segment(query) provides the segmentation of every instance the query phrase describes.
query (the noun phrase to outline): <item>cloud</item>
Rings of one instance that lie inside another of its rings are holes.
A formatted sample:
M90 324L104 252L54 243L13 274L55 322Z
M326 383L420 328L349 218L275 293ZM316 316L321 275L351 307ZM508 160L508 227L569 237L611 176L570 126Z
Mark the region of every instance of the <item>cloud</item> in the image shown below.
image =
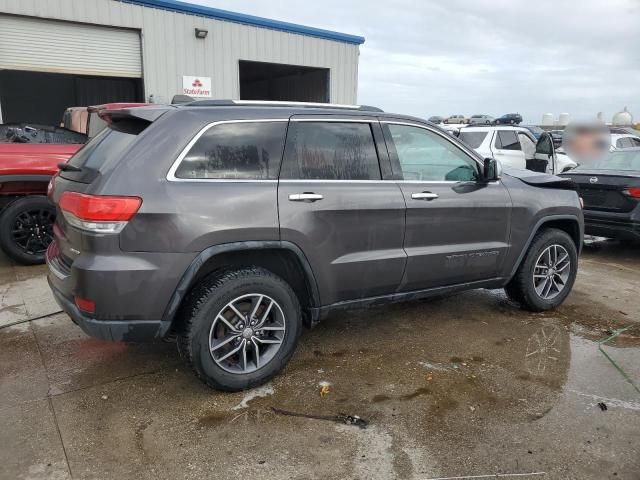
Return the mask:
M569 112L573 118L594 118L598 111L604 111L606 119L627 105L640 121L640 32L640 2L633 0L536 1L504 0L450 0L446 2L411 0L388 1L368 0L307 2L288 0L257 2L246 0L197 0L200 4L364 36L367 42L361 46L358 101L363 104L378 105L386 110L426 117L436 115L488 113L495 116L508 112L520 112L528 122L539 122L543 113Z

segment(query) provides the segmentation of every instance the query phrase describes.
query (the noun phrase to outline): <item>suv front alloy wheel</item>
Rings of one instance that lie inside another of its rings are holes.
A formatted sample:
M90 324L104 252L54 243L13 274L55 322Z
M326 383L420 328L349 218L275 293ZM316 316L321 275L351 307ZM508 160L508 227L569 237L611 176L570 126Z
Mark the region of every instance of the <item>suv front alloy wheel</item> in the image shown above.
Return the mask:
M538 232L532 241L526 254L514 276L505 288L507 295L526 309L532 311L543 311L552 309L561 304L570 292L577 274L577 249L575 243L565 231L553 228L549 228Z

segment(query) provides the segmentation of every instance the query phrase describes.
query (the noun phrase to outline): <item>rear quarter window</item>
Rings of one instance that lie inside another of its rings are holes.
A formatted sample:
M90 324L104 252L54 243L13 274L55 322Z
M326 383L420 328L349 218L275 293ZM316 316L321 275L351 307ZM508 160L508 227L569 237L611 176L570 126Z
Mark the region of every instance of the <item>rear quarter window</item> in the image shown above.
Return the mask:
M512 150L521 150L520 144L517 135L515 131L507 130L499 130L497 133L495 145L497 149Z
M202 134L189 150L178 166L174 174L177 179L238 179L253 180L276 179L279 171L287 125L287 121L272 121L268 122L238 122L213 125Z
M480 147L486 137L489 132L467 132L461 131L458 137L463 142L468 146L474 149Z
M136 138L135 134L109 129L105 129L92 139L70 159L69 164L81 168L88 168L94 170L100 170L100 168L108 159L116 157L120 155L133 143Z

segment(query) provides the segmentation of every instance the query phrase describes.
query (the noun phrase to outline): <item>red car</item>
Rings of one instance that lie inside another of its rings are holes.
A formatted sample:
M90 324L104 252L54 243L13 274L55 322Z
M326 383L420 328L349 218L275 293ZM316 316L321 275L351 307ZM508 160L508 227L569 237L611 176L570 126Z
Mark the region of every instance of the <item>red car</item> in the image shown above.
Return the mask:
M55 218L55 209L46 196L49 182L58 171L58 165L65 162L81 148L88 138L84 133L88 131L92 137L105 127L106 123L98 117L99 111L123 108L130 106L141 106L146 104L133 104L113 103L87 108L79 133L74 133L53 127L48 131L27 127L10 129L6 139L10 139L10 143L0 143L0 248L12 259L23 264L36 264L44 262L44 255L53 235L52 231ZM71 112L65 112L64 122L67 126L68 117ZM58 143L61 141L74 141L83 143Z

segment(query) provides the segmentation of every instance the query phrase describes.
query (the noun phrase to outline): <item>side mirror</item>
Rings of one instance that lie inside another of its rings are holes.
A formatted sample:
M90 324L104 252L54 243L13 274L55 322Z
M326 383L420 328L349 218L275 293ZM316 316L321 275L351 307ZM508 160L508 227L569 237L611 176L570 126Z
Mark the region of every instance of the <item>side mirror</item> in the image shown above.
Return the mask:
M488 182L496 181L500 179L502 174L502 169L501 165L499 161L493 158L485 158L484 160L483 177L483 181Z

